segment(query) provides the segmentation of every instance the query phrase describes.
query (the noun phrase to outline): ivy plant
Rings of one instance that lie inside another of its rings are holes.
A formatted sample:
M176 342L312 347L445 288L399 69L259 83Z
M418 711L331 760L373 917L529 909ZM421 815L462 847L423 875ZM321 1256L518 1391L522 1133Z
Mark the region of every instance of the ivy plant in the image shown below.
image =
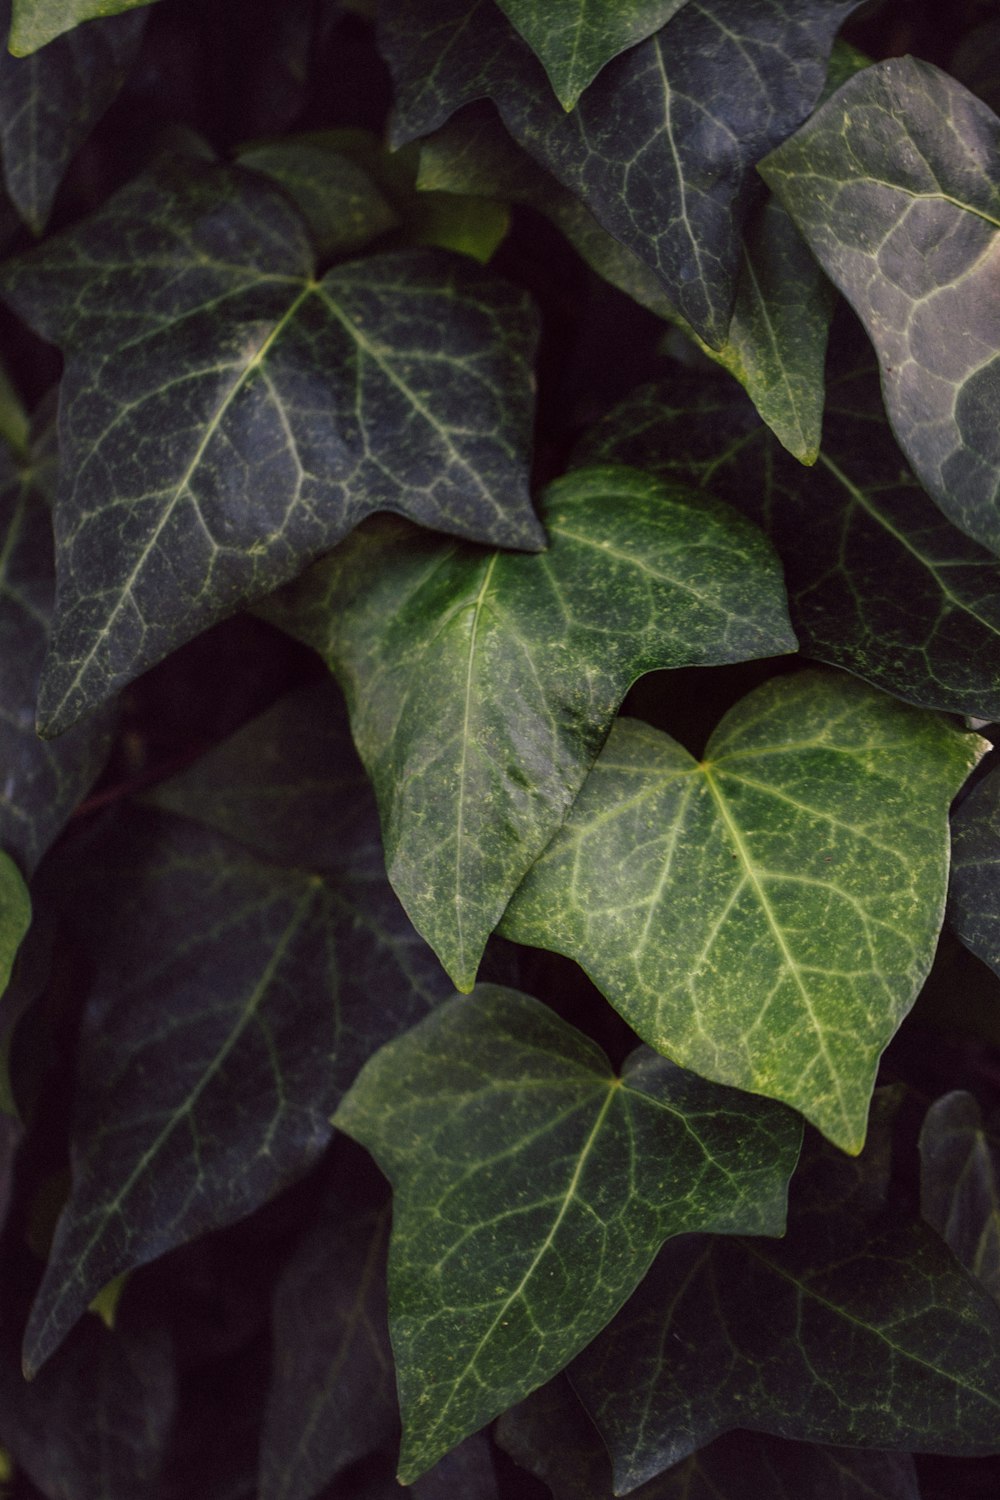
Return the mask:
M960 1500L1000 1490L1000 772L992 766L1000 709L1000 22L990 1L742 0L0 0L0 846L0 1493L12 1500L388 1500L612 1500Z

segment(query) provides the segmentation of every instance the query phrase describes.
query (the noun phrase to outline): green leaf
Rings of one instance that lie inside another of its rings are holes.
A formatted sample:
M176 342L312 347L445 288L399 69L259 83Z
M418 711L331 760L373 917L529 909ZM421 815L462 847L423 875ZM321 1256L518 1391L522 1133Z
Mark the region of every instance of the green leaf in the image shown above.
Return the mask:
M784 456L741 398L710 379L679 377L635 391L585 437L574 456L577 463L630 462L672 481L702 482L757 523L770 537L784 564L793 623L805 654L843 668L914 704L989 720L1000 718L1000 677L996 665L1000 640L1000 566L995 557L948 523L908 471L883 414L874 373L863 368L830 384L820 462L808 473Z
M813 1442L967 1455L995 1453L1000 1412L1000 1311L933 1233L892 1196L883 1199L861 1164L857 1189L851 1179L859 1164L817 1151L793 1179L787 1235L782 1241L693 1236L666 1245L649 1275L619 1316L573 1365L569 1376L612 1454L616 1493L628 1492L721 1433L738 1428Z
M438 0L430 13L420 0L390 0L380 7L380 43L395 82L394 144L433 132L464 104L492 97L510 133L543 166L584 201L601 225L655 271L672 306L713 349L724 343L732 312L740 261L740 229L755 193L754 163L806 117L820 95L834 33L857 0L804 0L793 9L777 0L719 0L685 4L665 28L609 63L568 116L551 96L540 65L490 0Z
M921 1213L941 1235L963 1265L1000 1301L1000 1135L995 1128L988 1129L976 1099L965 1091L954 1091L938 1099L927 1112L920 1135L921 1173Z
M276 180L292 198L309 226L319 259L324 261L353 254L397 225L398 217L369 172L320 138L291 136L246 148L238 154L238 164Z
M120 90L137 56L146 18L142 13L112 18L70 33L30 58L15 57L5 50L0 55L0 144L6 188L21 217L37 235L43 232L55 195L70 160ZM5 34L11 4L6 0L0 5L0 31Z
M64 33L91 19L115 16L127 11L148 5L153 0L12 0L13 15L9 43L10 52L19 58L33 53Z
M298 780L295 740L309 721L300 710L283 723L281 705L239 733L249 766L274 765L274 800L286 806L291 827L303 825L309 807L321 819L327 845L324 863L275 864L193 821L155 810L129 809L116 824L93 831L89 849L67 849L63 878L65 917L76 924L97 969L81 1034L72 1150L73 1184L26 1333L26 1367L38 1369L106 1281L205 1231L246 1215L313 1164L330 1137L329 1115L368 1054L450 991L444 975L409 925L385 879L371 799L356 760L352 789L345 785L353 758L345 728L338 723L332 683L310 691L311 739L324 741L333 794ZM270 833L256 834L254 799L246 799L242 818L249 843ZM198 767L191 809L198 816ZM308 858L319 853L315 840L301 852ZM282 778L297 791L282 796Z
M1000 866L1000 776L994 773L986 776L970 791L956 810L952 820L953 855L948 910L950 925L967 948L1000 975L1000 886L996 875Z
M789 140L759 165L763 176L787 207L822 265L858 313L878 353L885 404L898 439L921 482L952 521L994 552L1000 552L1000 431L996 419L1000 374L1000 305L994 293L1000 247L1000 120L961 85L929 64L913 58L893 58L855 75Z
M793 650L780 571L759 534L727 508L678 485L665 486L631 469L580 470L550 486L541 504L551 546L541 555L492 552L431 537L400 521L364 528L259 612L319 650L345 686L356 743L378 795L389 876L410 916L460 988L471 989L486 941L524 874L563 822L632 680L655 668L743 660Z
M6 854L0 851L0 996L8 986L17 952L31 922L31 904L27 888L16 866Z
M812 671L771 680L744 698L719 723L700 762L668 736L637 721L618 720L565 824L515 894L500 929L514 941L546 947L576 959L634 1029L650 1044L703 1076L791 1103L845 1151L861 1150L879 1056L912 1004L929 969L942 920L948 865L948 804L988 744L935 716L903 705L846 676Z
M630 0L624 5L613 0L500 0L497 4L543 64L556 95L566 110L572 110L583 92L609 60L658 31L687 0Z
M709 1085L642 1048L633 1053L618 1077L597 1045L528 995L484 985L470 1001L457 997L370 1060L340 1105L333 1122L368 1148L393 1185L393 1227L389 1256L390 1321L404 1430L399 1479L408 1484L463 1438L558 1371L606 1323L642 1277L663 1239L695 1228L763 1234L782 1232L787 1181L798 1155L799 1129L791 1114Z
M203 627L293 576L373 510L397 510L426 525L499 545L538 547L545 541L527 493L536 319L526 295L468 261L436 251L403 251L336 266L317 280L307 228L284 193L255 173L178 160L126 186L88 220L5 268L1 284L13 305L66 354L60 413L62 480L56 515L58 593L51 651L39 694L39 715L48 733L56 733Z

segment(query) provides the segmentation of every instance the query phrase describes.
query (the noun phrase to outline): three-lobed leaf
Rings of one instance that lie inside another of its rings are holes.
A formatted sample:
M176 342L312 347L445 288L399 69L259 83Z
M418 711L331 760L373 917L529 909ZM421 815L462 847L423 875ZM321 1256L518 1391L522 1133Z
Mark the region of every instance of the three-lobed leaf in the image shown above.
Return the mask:
M625 468L581 469L549 486L540 504L551 546L539 555L493 552L445 541L391 521L363 528L259 611L319 650L346 688L354 739L378 793L389 877L417 928L436 951L459 988L471 989L485 944L519 882L564 820L632 680L652 669L749 659L794 650L778 563L755 528L710 498Z
M915 1000L930 967L943 916L949 862L948 805L988 744L934 715L908 707L846 676L811 671L770 680L731 709L712 735L700 762L669 736L633 720L618 720L566 822L516 892L500 929L508 938L573 956L636 1031L650 1044L705 1077L784 1100L848 1152L861 1150L879 1056Z
M370 1059L336 1112L335 1124L365 1145L393 1184L393 1226L389 1256L390 1321L404 1431L399 1478L408 1483L460 1440L556 1373L610 1318L642 1277L663 1239L696 1228L757 1234L782 1232L787 1181L799 1153L800 1129L790 1113L700 1080L642 1048L632 1054L618 1077L599 1048L535 999L497 986L481 986L470 999L457 997Z

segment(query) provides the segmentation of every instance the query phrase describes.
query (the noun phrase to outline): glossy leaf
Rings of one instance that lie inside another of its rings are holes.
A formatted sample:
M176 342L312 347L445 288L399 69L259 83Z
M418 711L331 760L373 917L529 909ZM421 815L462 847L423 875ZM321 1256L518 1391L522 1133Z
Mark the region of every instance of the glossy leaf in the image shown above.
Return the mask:
M7 987L10 980L15 957L31 922L31 904L27 888L16 866L8 856L0 850L0 996Z
M612 1455L616 1493L628 1492L724 1432L738 1427L795 1439L843 1445L970 1455L995 1452L1000 1399L1000 1310L961 1267L935 1233L869 1180L868 1166L817 1152L793 1179L787 1235L782 1241L693 1236L665 1245L648 1277L616 1319L572 1366L569 1375Z
M976 1099L965 1091L954 1091L938 1099L927 1112L920 1136L921 1170L921 1210L925 1218L942 1236L964 1266L1000 1301L1000 1133L987 1127Z
M878 354L886 407L898 439L918 477L951 520L994 552L1000 552L1000 431L996 419L1000 378L1000 299L996 294L1000 247L1000 120L967 90L933 66L913 58L892 58L855 76L793 137L761 163L761 174L785 204L819 260L861 317Z
M118 93L136 59L145 23L144 11L131 15L120 15L66 34L30 58L15 57L5 50L0 55L0 144L6 188L23 219L36 234L43 232L55 195L70 160ZM6 35L10 12L10 0L0 3L0 34Z
M741 399L712 380L684 377L638 389L586 436L575 454L578 463L631 462L672 481L701 482L763 527L784 562L792 619L804 653L848 670L912 703L989 720L1000 717L1000 566L995 557L950 524L908 472L882 410L874 374L864 369L830 384L822 450L816 467L808 472L787 460Z
M354 761L354 784L330 795L297 777L298 762L281 767L281 754L302 715L283 726L280 708L240 732L248 766L275 765L274 801L283 803L292 829L320 809L328 853L321 865L314 839L297 863L275 864L196 822L156 810L130 810L116 827L95 830L89 851L74 850L65 877L65 907L93 954L97 972L80 1039L76 1116L71 1137L73 1184L26 1334L26 1366L39 1367L106 1281L213 1227L241 1218L311 1166L330 1139L329 1115L367 1055L450 991L444 975L410 927L385 880L374 815L360 767ZM346 731L330 725L332 684L311 703L314 736L326 741L331 776L346 784L352 759ZM267 822L258 834L253 797L242 802L245 839L270 841ZM203 774L195 767L191 810L197 817ZM295 790L282 797L282 775Z
M797 1159L800 1129L791 1114L707 1084L642 1048L632 1054L618 1078L597 1046L534 999L498 986L482 986L470 1001L457 997L370 1060L342 1102L334 1123L365 1145L393 1184L393 1225L389 1258L390 1321L404 1431L399 1479L408 1484L463 1438L558 1371L605 1324L645 1272L663 1239L697 1227L720 1232L781 1233L787 1181Z
M12 0L12 20L9 44L10 51L18 58L35 52L66 32L89 20L116 16L124 12L151 4L153 0Z
M435 131L462 105L492 97L513 137L588 206L601 225L655 271L673 307L713 349L723 344L732 312L740 257L740 229L757 187L752 165L804 120L820 95L834 34L856 0L751 0L688 0L665 28L608 64L568 116L550 96L539 64L490 0L438 0L431 13L417 0L393 0L380 7L381 44L396 85L395 144Z
M310 235L286 195L255 173L177 160L126 186L91 218L5 268L4 294L43 336L62 345L67 356L59 413L63 485L56 513L58 590L53 642L39 697L39 719L54 734L200 629L298 572L375 509L396 509L427 525L501 545L538 548L544 541L527 492L536 319L524 294L467 261L433 251L407 251L336 266L316 281Z
M389 877L412 919L461 989L471 989L484 946L521 879L566 816L631 681L652 669L740 660L794 650L780 571L760 535L729 510L678 485L664 486L634 470L580 470L550 486L541 505L551 544L543 555L502 553L445 542L397 522L362 529L260 612L319 650L346 688L354 736L379 798ZM608 617L609 591L615 599L615 617Z
M565 110L573 109L582 93L608 61L661 28L687 0L632 0L624 6L613 0L542 0L498 0L498 5L542 62L554 90Z
M553 949L576 959L634 1029L650 1044L701 1075L790 1103L844 1150L861 1150L879 1056L913 1003L930 967L942 919L948 868L948 804L988 745L932 715L907 707L845 676L807 672L771 680L740 701L718 725L700 762L670 737L635 720L618 720L567 820L512 900L500 930L515 941Z

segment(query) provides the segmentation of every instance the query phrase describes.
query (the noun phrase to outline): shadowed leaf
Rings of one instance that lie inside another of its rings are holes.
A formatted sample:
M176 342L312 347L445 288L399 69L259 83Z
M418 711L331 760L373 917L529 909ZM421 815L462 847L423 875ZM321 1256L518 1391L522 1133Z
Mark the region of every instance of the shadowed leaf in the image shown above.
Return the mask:
M927 1112L920 1137L921 1169L921 1211L929 1223L940 1233L961 1262L1000 1302L1000 1137L995 1128L988 1129L976 1100L967 1092L955 1091L937 1100Z
M116 16L127 11L147 6L153 0L12 0L12 22L9 43L10 50L17 58L35 52L66 32L89 20Z

